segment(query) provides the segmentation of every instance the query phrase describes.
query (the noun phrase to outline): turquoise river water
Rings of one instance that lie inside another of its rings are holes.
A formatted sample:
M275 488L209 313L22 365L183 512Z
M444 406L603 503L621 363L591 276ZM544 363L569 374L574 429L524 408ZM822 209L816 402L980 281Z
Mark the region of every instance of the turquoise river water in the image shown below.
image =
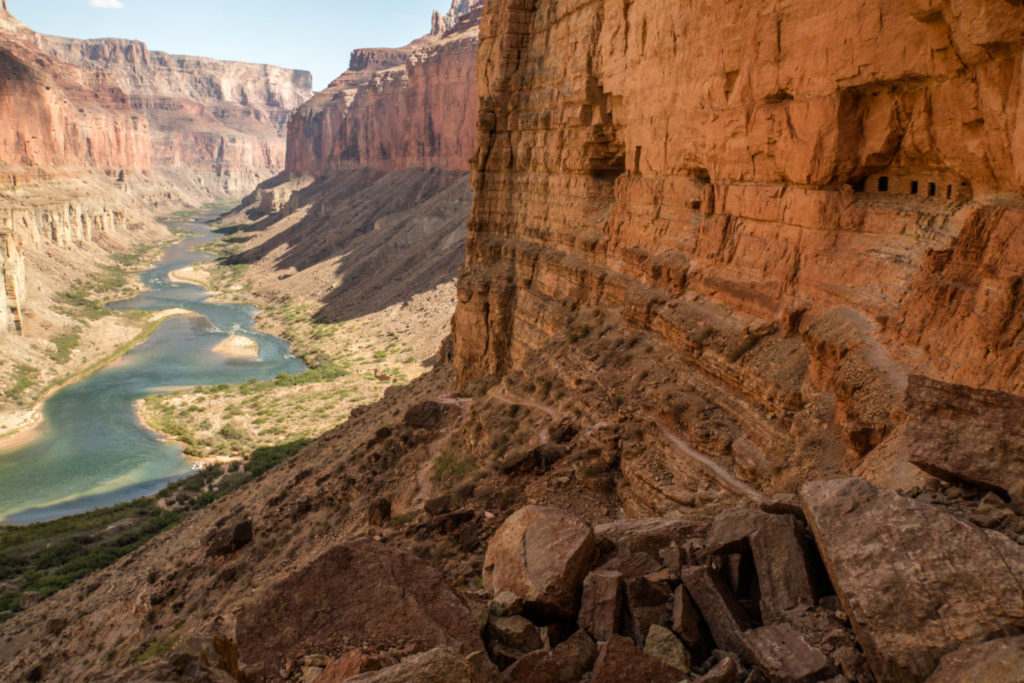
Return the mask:
M257 309L247 305L206 303L210 293L199 285L171 283L167 273L212 257L193 250L215 239L206 222L214 216L197 216L195 221L181 224L200 234L170 246L155 267L141 274L148 289L132 299L111 304L111 308L153 310L183 307L204 317L169 317L150 337L112 365L53 394L43 405L44 425L37 440L0 455L0 524L23 524L53 519L152 494L168 483L191 473L180 445L161 442L160 436L140 426L132 406L137 399L164 390L199 384L239 383L303 371L305 364L291 354L287 341L254 330L253 317ZM229 334L241 334L259 342L259 360L229 358L211 350Z

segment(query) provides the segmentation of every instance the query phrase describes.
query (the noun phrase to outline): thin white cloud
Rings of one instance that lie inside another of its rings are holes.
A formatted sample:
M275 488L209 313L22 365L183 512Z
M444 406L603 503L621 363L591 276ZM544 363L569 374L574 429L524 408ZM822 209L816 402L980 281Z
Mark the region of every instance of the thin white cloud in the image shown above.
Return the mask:
M120 0L89 0L89 5L94 8L113 9L123 9L125 4Z

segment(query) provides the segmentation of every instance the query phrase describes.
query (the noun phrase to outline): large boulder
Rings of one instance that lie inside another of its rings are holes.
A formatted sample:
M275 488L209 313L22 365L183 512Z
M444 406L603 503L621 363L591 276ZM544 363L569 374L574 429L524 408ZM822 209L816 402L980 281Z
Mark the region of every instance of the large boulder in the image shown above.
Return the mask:
M340 653L352 647L368 644L382 650L393 648L423 650L437 646L458 644L467 652L485 649L477 623L465 601L449 587L440 573L413 555L369 540L359 540L334 547L280 581L264 588L238 613L236 631L241 660L248 665L263 665L265 671L275 672L298 657L310 653Z
M1004 393L945 383L919 376L911 376L908 383L906 404L910 461L932 475L955 482L965 482L994 491L1005 497L1012 492L1019 496L1022 491L1012 491L1024 481L1024 398Z
M570 617L575 615L578 607L580 586L596 555L593 532L590 526L576 517L559 509L534 506L527 506L517 511L504 522L491 539L486 553L483 570L483 587L494 596L505 590L522 597L528 610L552 616Z
M978 528L932 506L877 487L859 478L807 483L801 490L803 508L836 591L877 678L888 681L924 681L944 654L966 644L1024 630L1024 548L1000 533Z

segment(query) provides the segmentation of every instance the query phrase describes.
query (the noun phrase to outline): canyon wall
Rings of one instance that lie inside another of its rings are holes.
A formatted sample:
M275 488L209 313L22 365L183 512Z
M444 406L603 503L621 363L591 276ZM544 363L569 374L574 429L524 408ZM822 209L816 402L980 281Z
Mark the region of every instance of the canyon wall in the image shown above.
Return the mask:
M477 33L482 4L479 0L456 1L447 15L434 14L433 32L401 48L354 50L349 70L304 105L290 119L288 134L287 171L291 174L322 174L332 171L362 168L387 171L418 167L457 171L467 171L475 140L476 113L476 63Z
M416 294L437 290L452 305L449 287L464 259L465 228L471 196L467 176L476 136L476 38L483 4L478 0L455 0L447 14L434 13L429 33L401 48L366 48L353 51L348 70L297 110L289 123L286 172L261 186L244 205L261 217L245 250L233 259L252 265L253 292L272 297L305 297L322 305L316 317L331 321L348 320L408 301Z
M621 406L638 417L664 416L691 441L751 482L781 491L816 472L889 472L898 453L907 378L910 374L1024 395L1024 249L1019 238L1024 224L1024 107L1021 102L1024 7L1003 1L871 0L844 6L810 1L742 3L592 0L493 0L486 5L480 31L480 126L473 178L475 197L454 325L454 358L462 385L528 368L537 357L558 358L568 387L601 384L601 372L645 347L652 360ZM613 350L589 331L621 322L633 340ZM652 472L623 465L634 491L650 486Z
M1 300L0 332L11 330L37 335L62 324L54 318L37 326L21 324L24 311L46 313L48 296L69 284L55 273L78 261L79 276L95 268L100 254L82 251L83 244L98 245L101 252L126 248L134 242L167 234L152 218L152 213L239 196L284 167L286 122L292 110L311 95L311 75L303 71L150 52L143 43L114 39L84 41L40 35L16 20L4 9L0 14L0 202L0 236L6 247L0 254L7 303Z

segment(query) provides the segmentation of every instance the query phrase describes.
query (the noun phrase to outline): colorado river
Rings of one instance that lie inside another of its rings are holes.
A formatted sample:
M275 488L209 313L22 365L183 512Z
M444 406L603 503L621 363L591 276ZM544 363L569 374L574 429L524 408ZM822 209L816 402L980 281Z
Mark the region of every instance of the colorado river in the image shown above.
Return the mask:
M171 245L153 268L141 274L146 290L133 299L112 304L110 308L152 310L183 308L202 315L167 319L149 338L112 365L55 393L43 404L44 426L38 438L25 446L0 454L0 524L24 524L57 518L148 495L191 472L180 446L162 442L159 436L139 425L132 404L138 399L167 388L203 384L237 383L305 370L303 362L291 355L288 342L253 329L254 306L206 303L210 293L202 286L170 282L169 272L213 257L193 250L215 239L205 222L188 222L184 225L201 235ZM259 343L259 360L230 358L212 350L231 334L246 336ZM210 221L215 216L200 216L196 221Z

